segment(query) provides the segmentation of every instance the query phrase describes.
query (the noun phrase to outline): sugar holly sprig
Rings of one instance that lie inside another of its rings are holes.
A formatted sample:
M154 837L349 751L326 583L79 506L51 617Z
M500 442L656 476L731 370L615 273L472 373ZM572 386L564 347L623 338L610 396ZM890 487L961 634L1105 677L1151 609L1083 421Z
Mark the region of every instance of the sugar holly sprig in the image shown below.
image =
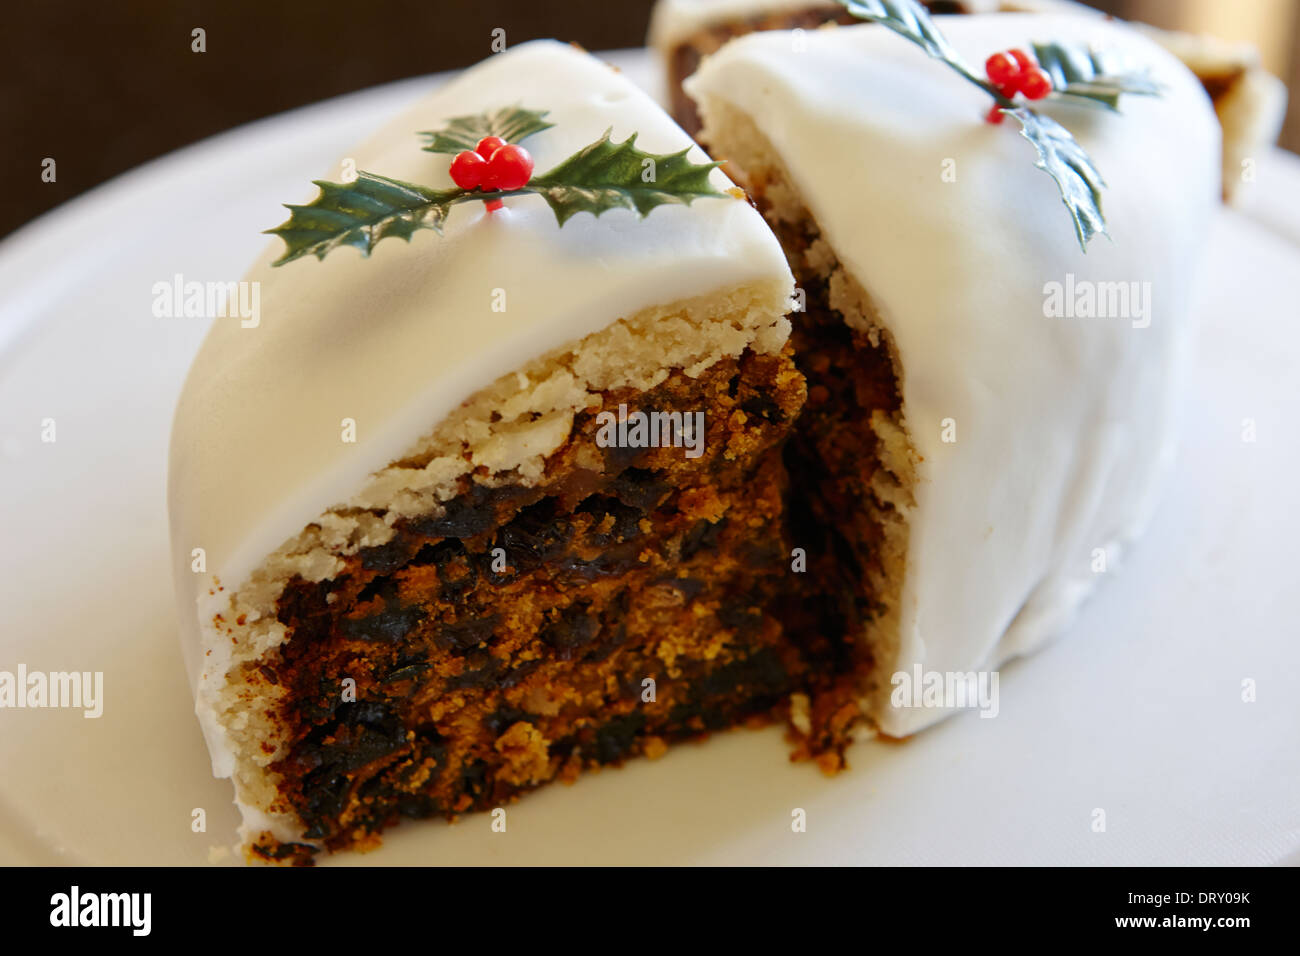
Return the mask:
M1017 101L1017 95L1028 101L1039 101L1051 96L1076 99L1116 110L1120 93L1158 95L1159 89L1141 74L1110 74L1102 56L1094 52L1084 53L1060 44L1034 44L1034 57L1019 48L992 55L985 63L985 76L979 76L965 63L917 0L838 0L856 18L883 25L912 42L987 93L995 101L985 118L992 123L1000 123L1007 115L1020 122L1022 136L1036 148L1036 166L1051 175L1069 212L1080 247L1086 254L1088 242L1098 233L1107 233L1101 206L1101 191L1106 184L1087 153L1063 125Z
M631 209L643 217L659 205L688 204L699 198L734 198L734 194L717 190L709 180L717 162L695 163L687 157L691 146L673 153L655 154L637 148L635 132L621 142L612 141L611 130L540 175L533 175L533 159L526 149L491 132L461 149L471 132L492 128L490 117L497 114L458 118L444 131L423 134L433 138L425 150L448 153L452 144L458 147L450 168L455 188L438 189L362 171L351 184L315 180L321 194L308 205L287 205L291 218L266 233L277 235L287 244L283 255L272 264L278 266L311 254L320 259L339 246L353 246L368 256L379 241L392 235L408 240L416 230L428 228L440 233L452 206L482 200L489 209L499 208L502 199L536 194L545 201L561 226L578 213L589 212L597 216L614 209ZM521 133L526 136L551 126L547 124Z
M450 171L454 183L465 189L510 190L522 187L531 176L533 168L532 156L518 143L525 138L555 126L545 119L549 111L534 111L515 105L485 112L452 118L444 129L419 134L430 138L425 151L455 154ZM503 204L499 198L484 202L489 212L501 208Z

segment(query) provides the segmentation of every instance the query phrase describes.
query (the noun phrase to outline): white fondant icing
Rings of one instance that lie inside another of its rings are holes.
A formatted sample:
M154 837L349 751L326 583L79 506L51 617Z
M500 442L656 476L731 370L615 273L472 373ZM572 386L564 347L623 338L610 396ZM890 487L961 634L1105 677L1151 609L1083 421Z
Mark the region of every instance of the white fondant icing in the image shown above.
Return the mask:
M209 701L231 660L228 639L200 635L227 598L266 557L325 511L359 492L367 476L393 460L474 392L529 361L646 308L763 280L790 281L783 253L761 217L748 203L731 198L697 200L692 206L661 206L643 220L630 211L577 215L561 229L540 197L518 197L492 215L476 202L454 207L440 236L430 231L380 242L368 260L350 248L272 268L284 245L276 238L245 278L260 285L260 325L244 329L238 319L216 319L189 373L176 413L170 453L169 498L174 563L187 661L217 775L230 775L233 757ZM422 151L417 131L439 128L449 118L514 104L549 110L554 127L526 140L540 173L612 128L617 142L636 132L638 147L658 154L679 150L693 143L645 93L600 61L565 44L539 40L495 56L413 106L345 158L356 168L436 187L450 187L449 156ZM190 570L195 547L206 551L207 574ZM341 440L345 417L356 422L356 443ZM263 227L276 223L284 211L269 208ZM722 190L733 184L718 170L713 181ZM340 181L342 159L323 178ZM693 159L708 159L696 146Z
M1218 203L1219 126L1199 82L1171 55L1130 28L1090 17L995 14L936 18L953 44L973 65L995 51L1047 40L1092 42L1146 65L1165 89L1162 98L1124 96L1120 114L1050 102L1039 107L1071 129L1107 180L1103 207L1112 239L1096 238L1085 255L1078 245L1054 182L1035 166L1033 148L1011 120L995 127L980 120L990 102L984 93L883 26L869 25L810 32L798 47L783 33L757 33L731 42L702 65L686 87L695 98L717 97L746 112L779 152L827 240L849 272L870 292L901 354L904 418L921 461L903 595L901 647L889 669L963 672L997 667L1060 631L1098 579L1113 570L1118 549L1140 531L1168 463L1184 353L1192 332L1189 301L1208 219ZM1138 282L1151 291L1149 326L1142 317L1050 318L1044 315L1047 283ZM878 715L883 730L906 735L942 717L943 711L887 708ZM1094 572L1094 549L1105 549L1107 572ZM956 426L956 442L944 442L946 419Z

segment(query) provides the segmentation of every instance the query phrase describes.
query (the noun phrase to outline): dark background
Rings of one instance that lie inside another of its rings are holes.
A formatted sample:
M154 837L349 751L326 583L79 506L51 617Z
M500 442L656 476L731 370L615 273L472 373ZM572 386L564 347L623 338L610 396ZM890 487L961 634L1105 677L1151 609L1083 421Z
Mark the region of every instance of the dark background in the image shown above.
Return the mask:
M508 46L543 36L575 41L592 51L642 45L653 0L574 0L562 2L507 0L315 0L7 0L0 35L0 136L3 140L4 201L0 203L0 237L64 201L142 162L245 122L325 98L396 79L466 66L490 54L491 30L504 28ZM41 160L49 156L57 161L57 182L41 182ZM1099 0L1094 5L1122 15L1134 0ZM191 29L206 29L206 53L191 52Z

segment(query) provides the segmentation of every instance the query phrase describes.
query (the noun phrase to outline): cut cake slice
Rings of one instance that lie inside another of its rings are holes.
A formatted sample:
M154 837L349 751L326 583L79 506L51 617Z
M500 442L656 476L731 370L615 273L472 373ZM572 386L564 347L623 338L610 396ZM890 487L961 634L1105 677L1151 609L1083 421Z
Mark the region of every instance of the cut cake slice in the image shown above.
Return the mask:
M183 634L200 717L217 775L232 778L249 852L263 859L304 861L319 848L368 847L400 817L448 816L492 807L545 782L770 712L806 682L807 660L765 605L784 569L782 445L805 396L786 346L792 278L775 237L754 209L717 169L712 184L735 194L656 208L642 221L631 211L576 215L561 228L540 197L519 197L492 213L480 201L454 206L442 230L379 243L368 260L350 248L272 268L276 242L247 277L260 285L260 324L216 321L189 374L176 415L171 448L170 509ZM656 155L697 148L649 97L612 69L576 49L547 40L500 53L414 105L346 159L349 167L446 189L449 155L422 151L417 131L447 127L455 118L522 104L554 125L527 140L541 172L612 130Z

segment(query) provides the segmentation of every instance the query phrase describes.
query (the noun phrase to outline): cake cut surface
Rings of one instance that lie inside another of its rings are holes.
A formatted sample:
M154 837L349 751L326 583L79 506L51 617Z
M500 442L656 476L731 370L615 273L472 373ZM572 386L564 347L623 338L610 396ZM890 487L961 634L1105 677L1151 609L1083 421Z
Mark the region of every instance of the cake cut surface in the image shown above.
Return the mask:
M293 578L277 602L277 620L293 635L278 657L247 676L247 691L260 695L279 685L292 689L286 750L269 768L280 777L280 794L307 826L304 836L334 849L365 844L397 816L450 815L500 806L521 791L640 753L659 754L667 743L769 714L807 682L809 667L766 606L784 576L782 514L786 486L780 448L803 399L803 382L786 355L746 353L717 362L694 379L677 370L649 391L613 390L576 417L569 438L548 456L546 471L537 482L489 486L467 479L439 513L396 522L391 540L346 558L344 570L321 582ZM599 414L611 409L634 420L641 414L701 411L708 423L699 459L686 458L679 447L601 449L594 441ZM340 692L348 677L355 681L356 704ZM271 857L286 851L274 842L256 850Z

